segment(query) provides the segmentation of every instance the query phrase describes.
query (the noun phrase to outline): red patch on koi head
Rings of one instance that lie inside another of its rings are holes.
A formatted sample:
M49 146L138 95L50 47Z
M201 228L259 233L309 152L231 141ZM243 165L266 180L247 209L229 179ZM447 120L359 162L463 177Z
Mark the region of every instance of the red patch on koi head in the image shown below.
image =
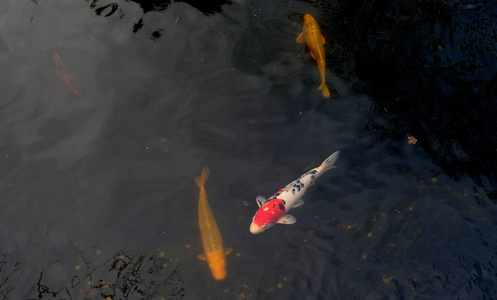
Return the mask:
M254 223L261 227L269 223L274 224L286 213L285 204L284 200L280 199L274 199L269 201L258 209L253 219Z

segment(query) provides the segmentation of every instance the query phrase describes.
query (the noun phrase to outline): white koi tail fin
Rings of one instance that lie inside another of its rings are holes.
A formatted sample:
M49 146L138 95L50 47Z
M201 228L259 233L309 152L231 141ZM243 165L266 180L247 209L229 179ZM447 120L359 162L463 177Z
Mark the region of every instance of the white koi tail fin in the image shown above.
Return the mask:
M205 183L209 177L210 173L210 171L208 167L206 166L204 166L202 170L201 176L194 178L194 180L198 187L201 188L205 185Z
M336 166L334 165L337 160L339 156L339 151L336 151L331 155L321 164L319 168L321 172L325 172L331 169L336 168Z
M329 90L324 81L323 81L319 87L318 86L318 90L322 90L323 97L326 98L330 98L330 94Z

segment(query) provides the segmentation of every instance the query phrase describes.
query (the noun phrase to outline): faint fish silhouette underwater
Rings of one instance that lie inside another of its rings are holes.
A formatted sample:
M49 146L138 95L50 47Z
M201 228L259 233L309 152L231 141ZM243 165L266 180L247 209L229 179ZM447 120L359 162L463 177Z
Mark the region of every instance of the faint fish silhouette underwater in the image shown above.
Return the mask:
M68 86L75 96L79 97L83 96L82 95L82 90L78 80L75 74L68 68L66 66L62 61L58 53L54 51L54 61L56 74L60 81L64 84Z
M316 60L320 74L321 78L321 83L317 90L322 90L323 98L330 98L330 93L326 85L325 80L325 72L326 68L325 57L325 53L324 49L325 39L321 33L320 28L316 20L309 14L304 14L303 30L297 38L297 43L306 43L310 51L312 58Z
M207 261L213 276L216 280L223 280L226 276L227 271L226 266L225 255L231 254L232 248L224 248L222 237L207 200L207 197L205 189L205 183L209 177L210 171L207 166L204 166L200 177L196 177L195 181L200 190L198 208L198 219L204 253L198 255L199 260Z
M304 195L309 186L313 185L316 179L328 170L335 168L335 163L339 156L339 151L336 151L331 155L319 166L307 172L278 191L269 198L267 199L259 195L256 199L259 208L253 218L250 228L250 233L257 234L263 232L277 223L282 224L293 224L297 221L295 217L286 213L292 208L305 204L301 197Z

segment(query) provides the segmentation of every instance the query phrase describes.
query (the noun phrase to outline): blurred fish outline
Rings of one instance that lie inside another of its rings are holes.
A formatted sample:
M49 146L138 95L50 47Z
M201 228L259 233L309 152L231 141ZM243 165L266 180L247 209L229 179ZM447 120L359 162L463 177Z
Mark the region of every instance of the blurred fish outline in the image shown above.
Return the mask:
M83 96L81 87L78 80L76 76L62 61L59 54L54 50L54 57L55 71L57 76L61 82L69 87L73 94L79 97Z

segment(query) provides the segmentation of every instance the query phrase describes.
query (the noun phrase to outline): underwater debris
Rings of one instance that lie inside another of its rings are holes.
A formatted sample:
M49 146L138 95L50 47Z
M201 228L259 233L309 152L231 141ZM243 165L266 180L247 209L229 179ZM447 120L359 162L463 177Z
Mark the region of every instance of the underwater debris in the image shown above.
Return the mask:
M412 144L413 145L417 143L417 139L413 136L409 136L407 137L408 143L408 144Z

